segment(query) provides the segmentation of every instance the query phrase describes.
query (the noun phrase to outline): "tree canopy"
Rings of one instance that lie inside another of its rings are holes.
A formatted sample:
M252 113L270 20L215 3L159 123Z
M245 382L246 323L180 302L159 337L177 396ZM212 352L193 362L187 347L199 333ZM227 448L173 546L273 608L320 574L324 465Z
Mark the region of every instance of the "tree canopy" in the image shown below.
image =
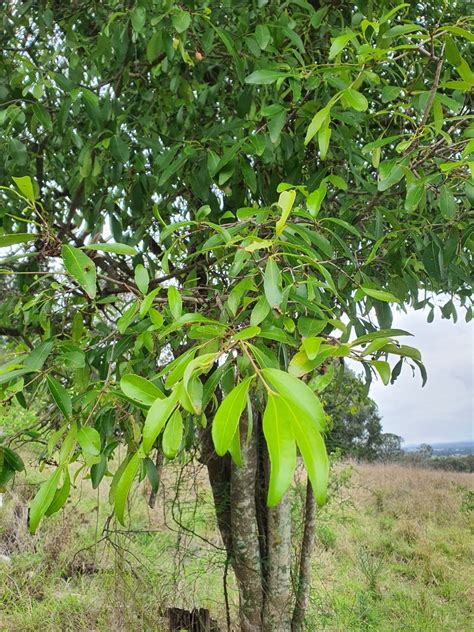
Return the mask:
M155 449L170 459L202 450L203 437L211 428L215 452L242 468L252 436L261 425L272 469L265 490L270 507L278 504L291 483L298 449L319 503L324 503L328 468L323 436L327 419L317 393L322 380L332 380L344 356L361 362L367 376L393 382L406 362L425 372L418 350L398 340L409 333L391 328L393 307L434 308L433 295L448 294L441 315L457 319L454 296L472 318L473 184L474 129L469 107L474 76L468 62L473 37L464 4L308 2L304 0L236 2L76 1L71 3L11 1L2 18L4 56L0 65L0 122L2 205L0 211L3 287L0 334L6 337L9 354L0 374L4 400L15 398L26 408L40 397L48 404L29 436L46 438L44 458L56 465L32 502L32 531L44 515L60 508L70 492L70 463L81 462L96 487L107 472L118 443L127 444L127 456L114 472L111 494L118 520L123 523L128 492L136 476L156 481ZM21 465L13 449L25 433L16 433L3 441L1 481L9 480Z

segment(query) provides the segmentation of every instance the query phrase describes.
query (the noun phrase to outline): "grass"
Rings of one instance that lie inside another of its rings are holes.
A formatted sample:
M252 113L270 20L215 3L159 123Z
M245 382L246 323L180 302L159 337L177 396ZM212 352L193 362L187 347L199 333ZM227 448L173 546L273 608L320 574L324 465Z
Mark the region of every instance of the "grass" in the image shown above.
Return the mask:
M225 630L222 574L225 557L218 535L204 469L194 464L181 471L168 466L155 509L147 507L147 491L142 485L135 490L131 505L130 532L123 531L109 516L106 486L95 492L87 480L80 481L64 511L44 522L37 537L27 535L25 507L41 475L35 474L33 480L18 479L0 511L0 553L10 556L10 562L0 562L0 630L9 632L50 631L98 631L165 630L163 615L167 606L210 608L212 615ZM307 618L307 630L463 632L474 628L470 574L472 567L472 475L393 465L357 465L339 464L332 479L332 500L318 515L317 541L311 602ZM301 516L302 489L295 489L294 518ZM235 585L229 572L229 596L233 613L237 604ZM178 487L184 502L176 500Z

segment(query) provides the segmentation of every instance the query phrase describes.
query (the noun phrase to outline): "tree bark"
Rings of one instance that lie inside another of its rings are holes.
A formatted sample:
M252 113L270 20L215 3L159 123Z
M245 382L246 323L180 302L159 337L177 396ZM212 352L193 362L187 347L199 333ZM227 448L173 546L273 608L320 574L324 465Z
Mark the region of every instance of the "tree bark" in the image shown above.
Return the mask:
M241 423L241 448L242 464L239 468L232 463L231 478L231 514L233 553L233 566L239 590L239 615L241 632L260 632L262 628L262 615L263 597L262 572L256 509L255 491L257 468L257 444L256 433L254 428L248 443L246 439L248 420L244 413Z
M304 528L300 558L296 599L291 625L291 632L300 632L303 628L305 613L308 604L311 584L311 562L315 544L316 508L316 503L312 487L308 480L306 490L306 500L305 507Z
M287 493L276 507L268 509L267 550L267 562L268 566L265 589L265 599L263 615L263 631L268 632L289 632L291 618L290 605L291 599L290 582L291 560L291 505L289 492Z

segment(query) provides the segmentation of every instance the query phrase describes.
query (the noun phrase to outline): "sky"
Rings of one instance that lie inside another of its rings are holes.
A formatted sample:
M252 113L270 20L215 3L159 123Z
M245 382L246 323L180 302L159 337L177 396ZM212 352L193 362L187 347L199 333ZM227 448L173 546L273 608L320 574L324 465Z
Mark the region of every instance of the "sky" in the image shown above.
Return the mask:
M419 371L413 377L410 367L404 366L401 374L393 385L384 386L379 379L372 382L370 395L378 405L384 431L394 433L403 437L406 445L414 444L474 440L474 324L464 322L464 311L460 308L458 312L458 323L441 318L438 309L433 323L426 323L427 312L412 310L395 314L392 327L406 330L414 335L410 338L406 337L401 341L419 349L428 374L428 381L422 389Z

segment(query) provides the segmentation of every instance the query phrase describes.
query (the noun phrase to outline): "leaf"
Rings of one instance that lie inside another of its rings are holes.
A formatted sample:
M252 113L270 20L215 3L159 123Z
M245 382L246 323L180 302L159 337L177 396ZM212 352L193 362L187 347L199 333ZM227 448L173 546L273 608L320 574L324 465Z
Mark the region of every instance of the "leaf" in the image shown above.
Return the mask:
M306 338L303 338L302 342L304 350L309 360L315 359L318 354L320 346L323 341L323 339L319 337L310 337Z
M362 112L366 111L368 108L368 102L366 97L361 93L353 89L348 89L343 92L343 97L345 101L349 106L357 111Z
M304 142L306 146L316 134L319 130L324 122L330 114L330 108L327 106L315 114L307 130L306 136Z
M283 294L281 288L281 274L277 264L271 257L267 261L264 277L264 290L267 301L272 308L277 308L280 306L283 299Z
M293 188L293 190L286 190L281 193L280 194L277 204L280 208L282 212L281 218L277 221L276 226L276 234L278 237L282 233L288 217L290 213L294 203L296 196L296 192Z
M231 443L237 429L240 417L245 407L249 388L254 376L249 376L232 389L222 402L219 407L215 415L212 425L212 436L216 452L219 456L223 456L229 449Z
M59 381L52 377L48 375L47 378L48 387L55 402L58 407L66 418L70 418L72 414L72 402L70 396L66 390Z
M178 391L175 389L170 396L164 399L157 399L150 408L146 417L143 429L143 449L146 455L150 452L158 436L174 409L176 405L178 397Z
M77 440L84 454L93 456L97 456L100 454L101 444L101 439L99 433L94 428L86 426L82 426L78 432L77 436Z
M178 33L182 33L187 30L190 25L191 21L191 17L189 13L180 9L179 9L177 13L173 14L171 18L172 24L174 28Z
M31 534L35 534L40 522L51 504L55 495L62 471L61 467L55 470L46 481L43 482L31 503L29 515L29 529Z
M165 397L162 391L150 381L147 379L135 374L127 374L120 379L120 388L125 395L132 400L146 406L150 406L158 399L164 399Z
M67 271L86 292L91 299L94 299L96 295L96 268L94 262L82 251L78 248L68 245L62 245L62 256L65 267Z
M291 424L294 436L310 480L318 505L321 506L326 502L326 497L329 473L329 463L325 444L322 436L315 422L313 417L306 414L299 414L299 409L295 406L296 398L290 399L284 398L287 405L288 418Z
M405 210L412 212L416 210L423 196L424 192L424 184L419 180L412 180L414 181L407 182L405 203L404 206Z
M237 341L242 340L247 340L255 337L259 335L261 331L261 328L257 326L251 326L240 330L234 334L233 339Z
M308 210L313 217L316 217L320 211L321 205L327 193L327 184L323 181L318 188L308 195L306 203Z
M141 456L137 451L130 459L122 473L116 487L115 494L115 500L114 504L115 514L118 520L123 526L125 525L124 518L125 507L131 486L139 468Z
M453 194L445 184L440 189L439 198L438 200L441 213L444 219L449 220L453 219L455 215L457 208L457 204Z
M181 317L182 311L182 300L181 295L178 290L175 286L168 286L168 302L171 313L174 319L176 320Z
M389 362L378 360L373 360L369 363L374 366L379 374L381 378L384 385L388 385L390 381L391 370Z
M134 301L131 306L127 308L120 318L117 321L117 328L120 334L124 334L132 322L138 309L138 305L137 301Z
M309 337L316 336L324 330L328 323L324 320L317 319L301 316L298 320L298 329L300 333L303 337Z
M179 410L175 410L168 422L163 433L162 444L163 454L169 459L174 459L177 454L182 441L183 433L183 423L182 416Z
M280 137L281 132L285 126L286 120L286 109L281 108L276 114L269 118L267 126L269 131L270 139L273 144L277 143Z
M58 489L56 491L52 501L45 513L45 516L51 516L62 508L66 502L69 496L71 484L69 472L67 468L64 468L64 478L63 485Z
M318 134L319 154L322 161L326 159L328 149L332 130L330 126L330 120L329 115L324 123L320 128Z
M149 282L149 275L147 270L142 264L138 264L135 268L134 279L135 283L142 294L147 294Z
M0 248L27 242L35 240L39 237L35 234L25 233L16 233L14 234L10 234L0 235Z
M331 60L339 54L347 45L350 41L356 37L356 33L350 32L333 38L329 53L328 59Z
M134 256L138 254L136 250L132 247L122 243L95 243L84 246L83 249L90 250L98 251L111 252L117 254Z
M28 176L24 176L20 177L13 177L12 179L19 190L29 201L34 203L35 199L34 187L30 177Z
M400 302L399 299L392 294L388 292L365 287L361 287L361 289L366 295L381 301L390 302L396 302L396 303Z
M254 327L260 324L266 318L270 311L270 307L267 300L265 296L261 296L255 304L252 310L250 317L250 325Z
M282 396L269 393L263 419L263 430L268 449L270 461L270 476L267 500L267 506L272 507L279 503L291 484L296 464L296 446L291 424L287 422L291 414L291 408Z
M255 71L245 78L245 83L252 85L267 85L271 84L275 82L280 78L284 78L288 75L286 73L279 71L261 69Z
M269 380L271 386L276 389L279 394L294 402L295 406L303 411L305 415L312 419L319 431L324 431L326 426L326 417L321 402L311 389L304 382L292 375L279 369L271 368L265 368L261 370L265 378Z

